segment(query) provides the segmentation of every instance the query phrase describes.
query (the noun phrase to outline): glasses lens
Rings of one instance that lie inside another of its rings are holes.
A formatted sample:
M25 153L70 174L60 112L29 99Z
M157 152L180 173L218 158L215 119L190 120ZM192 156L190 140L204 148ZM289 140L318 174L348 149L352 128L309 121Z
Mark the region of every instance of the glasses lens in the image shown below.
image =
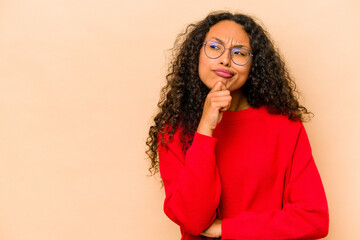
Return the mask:
M233 48L231 52L232 58L232 59L235 63L239 65L243 65L246 64L249 59L251 55L250 51L244 48Z
M205 54L210 58L217 58L223 53L225 48L224 47L222 44L214 41L207 41L205 45Z

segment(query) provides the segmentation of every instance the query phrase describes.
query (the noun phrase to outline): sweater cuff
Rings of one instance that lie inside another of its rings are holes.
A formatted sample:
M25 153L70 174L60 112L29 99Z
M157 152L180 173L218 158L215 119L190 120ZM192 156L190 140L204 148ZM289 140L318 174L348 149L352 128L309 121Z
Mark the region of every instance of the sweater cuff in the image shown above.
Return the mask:
M234 223L235 222L230 219L222 219L221 230L222 240L233 239L237 239L238 237L234 230L238 228Z
M244 215L240 217L239 215L234 218L226 218L222 220L221 231L222 229L222 239L226 240L227 239L242 239L246 236L254 236L254 232L256 232L260 230L258 229L253 227L248 224L250 219ZM268 238L261 238L264 239L270 239Z
M234 226L231 226L231 222L228 221L228 219L222 219L221 230L221 239L224 240L228 239L232 239L232 237L234 237L231 233L231 228Z
M218 140L216 138L201 134L197 132L195 132L192 145L196 145L198 147L205 149L211 149L215 148L216 144Z

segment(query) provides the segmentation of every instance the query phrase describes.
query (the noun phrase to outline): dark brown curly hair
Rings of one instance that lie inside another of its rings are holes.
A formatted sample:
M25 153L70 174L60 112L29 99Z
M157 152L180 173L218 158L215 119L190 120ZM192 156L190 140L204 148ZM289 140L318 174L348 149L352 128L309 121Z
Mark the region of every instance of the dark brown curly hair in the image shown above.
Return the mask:
M222 20L230 20L242 25L250 40L250 44L254 55L250 73L247 80L242 89L250 106L257 108L264 105L270 113L286 115L291 120L299 120L303 121L311 118L313 114L298 102L298 95L295 84L286 68L281 56L270 39L267 32L251 17L243 14L233 14L229 12L212 12L205 19L195 24L190 24L183 33L179 34L172 49L173 55L166 77L167 82L161 91L161 96L158 105L159 111L154 119L154 125L150 127L149 134L146 143L148 147L146 153L151 161L150 172L153 176L159 171L158 152L159 138L161 146L166 146L166 142L171 140L176 129L180 127L182 131L180 139L183 145L183 151L186 152L191 143L201 117L204 103L209 90L200 79L198 73L199 55L206 35L211 27ZM163 137L166 132L167 138Z

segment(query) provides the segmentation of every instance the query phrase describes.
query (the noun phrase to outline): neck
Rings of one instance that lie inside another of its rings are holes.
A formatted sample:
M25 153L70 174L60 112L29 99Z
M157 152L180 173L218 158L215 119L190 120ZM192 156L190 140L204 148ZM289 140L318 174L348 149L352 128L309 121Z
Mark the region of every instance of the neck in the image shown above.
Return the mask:
M231 91L232 102L231 100L231 105L229 109L229 111L237 111L244 110L250 107L249 103L248 103L246 98L243 94L241 89L239 89L232 92Z

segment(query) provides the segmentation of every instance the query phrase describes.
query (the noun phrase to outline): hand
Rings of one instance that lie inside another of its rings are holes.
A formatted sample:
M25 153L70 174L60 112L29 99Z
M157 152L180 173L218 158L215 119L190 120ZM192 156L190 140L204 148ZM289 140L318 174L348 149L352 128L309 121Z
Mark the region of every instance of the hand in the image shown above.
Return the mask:
M205 230L205 231L200 234L201 235L212 238L220 238L221 236L221 228L222 220L216 218L215 220L210 227Z
M205 135L212 136L213 131L220 122L222 117L222 113L230 108L231 103L231 99L230 91L226 89L225 85L219 80L214 86L208 94L205 101L202 115L197 131L198 132Z

